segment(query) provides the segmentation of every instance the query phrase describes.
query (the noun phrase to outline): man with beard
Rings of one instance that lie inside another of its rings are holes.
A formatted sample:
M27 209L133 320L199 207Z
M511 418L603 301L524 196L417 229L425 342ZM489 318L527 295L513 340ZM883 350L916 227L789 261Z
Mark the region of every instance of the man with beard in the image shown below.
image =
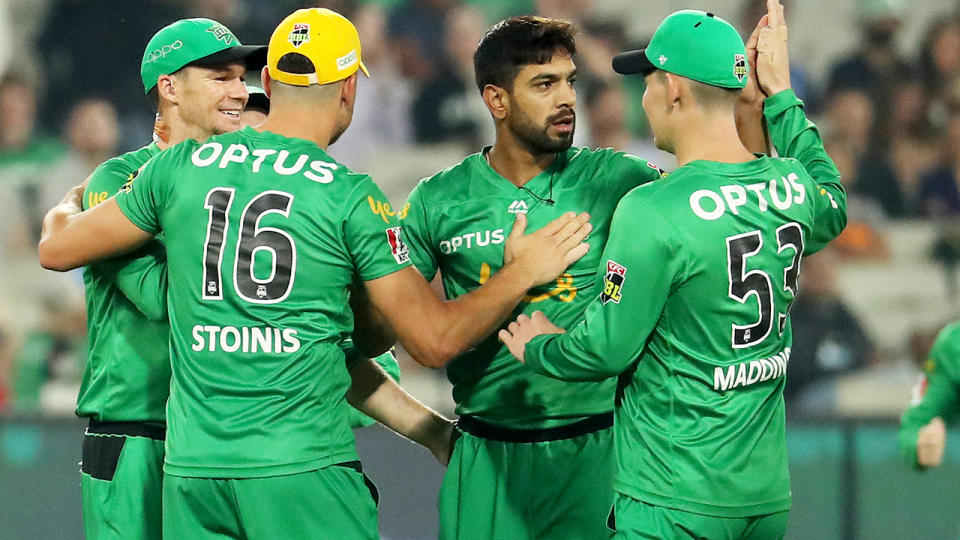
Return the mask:
M541 310L563 323L572 323L599 292L594 277L616 202L634 187L661 177L659 168L639 158L607 149L571 148L575 125L576 81L574 29L568 22L524 15L502 21L486 32L474 55L476 82L496 126L496 144L423 181L413 191L402 214L413 263L428 280L440 271L447 297L454 298L478 288L502 266L505 236L517 214L526 214L531 226L543 225L568 211L587 211L592 216L591 251L552 283L529 291L513 315ZM446 365L460 419L458 425L463 436L457 441L440 493L440 535L442 539L605 538L604 520L612 502L612 424L616 379L584 383L563 383L536 374L515 361L492 335L476 347Z
M372 180L337 163L325 150L350 126L362 62L359 36L350 21L327 9L297 10L281 22L272 35L262 79L272 107L263 125L209 138L205 143L189 140L154 157L119 194L80 214L74 190L46 216L38 255L43 266L62 271L135 248L162 232L167 256L172 371L163 493L163 534L171 538L373 538L377 533L375 494L362 473L348 421L347 400L404 435L424 445L445 462L452 425L399 390L374 363L343 354L342 341L352 334L360 351L380 354L394 341L381 322L387 322L416 359L436 366L490 334L530 288L551 281L587 251L588 216L568 213L538 231L524 235L525 218L518 218L507 243L506 264L484 287L460 299L441 303L410 264L401 229L392 213L382 211L385 197ZM364 317L364 308L385 318Z

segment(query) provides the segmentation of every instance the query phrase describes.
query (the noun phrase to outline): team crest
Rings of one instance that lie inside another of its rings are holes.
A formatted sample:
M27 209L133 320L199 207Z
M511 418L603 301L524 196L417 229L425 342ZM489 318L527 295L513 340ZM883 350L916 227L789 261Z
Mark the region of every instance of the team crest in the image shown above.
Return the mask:
M735 54L735 61L733 69L733 74L737 77L738 81L742 82L746 78L748 74L748 69L746 61L745 55L741 54Z
M216 282L217 281L208 281L207 288L207 294L213 296L218 294L218 286Z
M288 36L288 41L296 48L310 41L309 35L310 25L307 23L295 23L293 29Z
M619 303L622 297L621 293L625 280L626 267L608 259L606 273L604 277L604 287L600 299L603 304L610 302Z
M218 40L224 41L228 46L235 40L234 36L224 25L217 24L206 29L207 32L211 32L216 38Z
M386 229L386 233L393 257L394 257L398 264L402 264L410 261L409 250L408 246L403 241L401 235L402 227L394 227Z

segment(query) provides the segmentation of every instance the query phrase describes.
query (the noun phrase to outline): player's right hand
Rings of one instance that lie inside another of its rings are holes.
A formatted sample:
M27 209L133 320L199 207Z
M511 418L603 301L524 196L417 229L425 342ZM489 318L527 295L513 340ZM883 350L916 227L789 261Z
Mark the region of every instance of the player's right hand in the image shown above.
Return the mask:
M917 453L917 463L922 467L935 467L941 464L946 444L946 427L944 422L941 417L936 417L920 429L918 433L916 455Z
M778 0L767 0L766 26L759 29L756 47L757 53L757 69L758 81L764 93L768 96L772 96L791 87L787 43L787 28L785 20L783 7Z
M568 212L535 232L525 234L527 216L519 212L505 244L504 265L514 265L528 277L534 286L550 283L568 267L588 252L590 246L583 241L592 229L588 221L590 216L586 213L576 214Z

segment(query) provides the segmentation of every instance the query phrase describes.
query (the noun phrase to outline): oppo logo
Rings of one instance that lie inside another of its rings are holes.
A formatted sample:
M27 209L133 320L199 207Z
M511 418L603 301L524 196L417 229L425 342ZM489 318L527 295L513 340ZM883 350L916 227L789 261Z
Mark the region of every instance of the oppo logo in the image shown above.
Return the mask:
M179 49L184 45L180 39L168 45L165 45L149 53L146 60L146 63L150 63L154 62L160 58L162 58L174 51Z

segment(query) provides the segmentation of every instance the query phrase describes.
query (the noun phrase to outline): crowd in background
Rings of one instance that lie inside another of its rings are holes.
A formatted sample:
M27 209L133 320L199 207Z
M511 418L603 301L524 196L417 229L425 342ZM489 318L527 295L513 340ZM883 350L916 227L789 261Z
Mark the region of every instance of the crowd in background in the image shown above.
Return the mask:
M81 273L47 273L36 262L36 245L43 213L106 159L149 143L154 118L137 75L144 44L156 30L181 17L205 16L223 22L246 44L265 44L275 24L296 7L319 5L339 11L356 23L363 43L363 59L372 77L360 81L354 123L330 153L359 172L389 167L391 157L442 147L448 156L470 154L493 141L493 126L473 81L472 53L487 26L509 15L531 13L573 20L577 24L578 106L576 145L614 148L640 155L670 171L676 163L653 145L640 107L642 79L615 77L609 62L616 52L643 45L617 14L637 2L605 4L604 0L391 0L306 2L293 0L45 0L0 0L0 298L0 413L71 413L83 368L86 334ZM960 11L953 1L942 0L942 11L929 21L917 54L903 52L897 35L910 13L896 0L855 0L856 16L849 29L858 35L856 47L835 51L826 70L808 71L805 57L792 57L794 87L820 125L827 149L838 165L849 193L850 224L833 249L804 263L801 292L792 310L795 344L787 382L787 399L798 400L805 387L832 375L891 361L891 351L882 351L838 292L836 270L846 260L870 260L882 265L891 257L887 227L903 219L935 222L941 238L931 256L952 269L960 259L960 229L951 218L960 217ZM716 2L735 10L717 13L738 25L746 37L764 9L764 0ZM922 359L927 327L917 334L914 348Z

